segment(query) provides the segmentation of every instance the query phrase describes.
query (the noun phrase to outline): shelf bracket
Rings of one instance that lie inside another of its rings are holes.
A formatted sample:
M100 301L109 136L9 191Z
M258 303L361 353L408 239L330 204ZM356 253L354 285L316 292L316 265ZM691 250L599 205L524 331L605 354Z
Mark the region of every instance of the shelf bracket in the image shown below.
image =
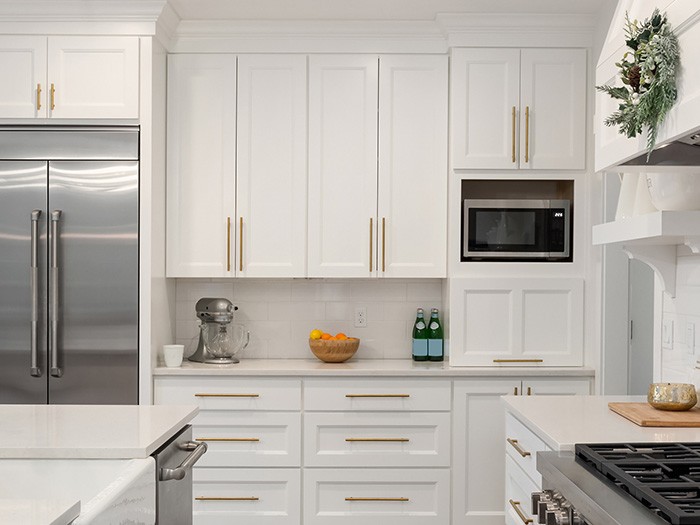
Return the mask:
M660 278L663 290L672 297L675 297L676 289L676 245L626 245L622 248L629 258L638 260L650 266ZM700 247L700 245L695 244L696 247ZM688 246L693 250L692 246Z
M684 239L684 244L690 249L693 254L700 254L700 236L686 236Z

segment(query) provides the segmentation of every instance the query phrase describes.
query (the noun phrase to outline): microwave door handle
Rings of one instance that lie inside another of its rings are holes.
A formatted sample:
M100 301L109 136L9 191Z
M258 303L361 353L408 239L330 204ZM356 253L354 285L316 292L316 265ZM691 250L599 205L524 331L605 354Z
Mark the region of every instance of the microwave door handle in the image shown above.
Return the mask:
M30 264L30 282L31 304L31 325L30 348L30 375L34 377L41 377L42 373L41 369L38 365L38 341L39 319L39 279L38 254L39 248L38 244L39 240L39 220L43 211L36 209L31 212L31 232L30 241L31 245Z

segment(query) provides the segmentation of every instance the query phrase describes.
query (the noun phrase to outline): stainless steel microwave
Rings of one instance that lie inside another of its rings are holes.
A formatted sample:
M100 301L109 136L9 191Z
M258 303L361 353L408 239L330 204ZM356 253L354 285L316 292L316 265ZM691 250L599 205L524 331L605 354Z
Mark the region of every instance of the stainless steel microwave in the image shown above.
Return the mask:
M569 200L511 199L496 200L474 199L465 199L463 204L462 261L487 259L494 260L567 260L570 256L570 212L571 208Z

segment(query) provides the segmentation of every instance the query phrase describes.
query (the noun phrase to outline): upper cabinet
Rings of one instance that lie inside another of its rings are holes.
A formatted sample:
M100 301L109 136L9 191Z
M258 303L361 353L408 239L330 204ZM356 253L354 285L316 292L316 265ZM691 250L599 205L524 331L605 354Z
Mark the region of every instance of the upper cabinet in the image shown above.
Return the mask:
M586 140L586 49L491 49L453 49L451 94L452 104L452 163L454 169L584 169Z
M0 68L14 73L4 80L0 90L0 118L52 118L71 119L114 118L127 119L138 118L139 82L139 41L137 37L87 36L53 36L49 37L21 36L0 36Z

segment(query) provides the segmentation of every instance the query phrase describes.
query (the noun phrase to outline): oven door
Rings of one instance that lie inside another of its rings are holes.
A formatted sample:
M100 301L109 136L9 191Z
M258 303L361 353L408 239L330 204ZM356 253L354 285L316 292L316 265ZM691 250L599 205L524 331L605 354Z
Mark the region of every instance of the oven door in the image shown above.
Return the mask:
M152 455L156 461L157 488L156 493L156 524L163 525L191 525L193 508L192 475L192 467L207 450L207 444L192 441L192 427L188 425Z

